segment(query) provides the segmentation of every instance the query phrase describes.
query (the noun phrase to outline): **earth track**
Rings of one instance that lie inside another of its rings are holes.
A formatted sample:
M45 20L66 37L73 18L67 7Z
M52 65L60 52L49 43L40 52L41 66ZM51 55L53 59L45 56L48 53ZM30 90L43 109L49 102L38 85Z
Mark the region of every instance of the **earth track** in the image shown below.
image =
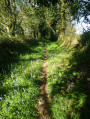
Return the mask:
M48 97L46 85L47 83L47 72L48 68L47 59L47 53L45 45L44 47L44 60L42 70L41 77L41 81L40 94L38 108L38 112L39 116L38 119L51 119L48 111L49 102L49 98Z

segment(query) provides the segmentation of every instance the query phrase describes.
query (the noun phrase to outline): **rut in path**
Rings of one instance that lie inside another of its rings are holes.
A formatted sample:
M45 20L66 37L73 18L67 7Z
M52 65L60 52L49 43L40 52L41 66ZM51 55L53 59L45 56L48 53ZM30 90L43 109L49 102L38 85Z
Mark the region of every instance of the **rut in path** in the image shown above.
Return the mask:
M48 69L47 60L47 56L46 47L44 47L44 60L42 69L42 73L41 76L42 74L41 81L40 94L38 108L38 113L39 115L38 119L51 119L49 113L47 109L49 104L49 99L48 98L46 85L47 81L47 67Z

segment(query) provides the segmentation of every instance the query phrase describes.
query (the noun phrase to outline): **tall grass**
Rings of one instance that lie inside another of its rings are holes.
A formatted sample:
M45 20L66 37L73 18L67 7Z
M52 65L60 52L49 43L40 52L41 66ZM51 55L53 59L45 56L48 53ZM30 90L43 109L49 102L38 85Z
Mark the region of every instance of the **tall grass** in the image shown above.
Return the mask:
M90 56L90 52L89 54L90 48L90 44L89 40L90 34L88 31L88 33L84 33L78 40L77 44L73 44L73 40L71 43L71 46L68 42L68 41L64 41L63 45L57 42L51 43L52 44L47 44L48 60L48 91L50 98L51 96L52 101L51 105L52 119L89 119L90 115L89 107L90 105L90 95L89 91L90 83L90 71L89 73L90 67L90 61L89 63ZM66 44L65 44L66 42L68 43ZM88 37L85 37L86 36Z
M37 106L38 96L40 92L39 88L40 86L41 71L42 67L44 52L43 54L42 43L36 43L37 41L35 42L27 40L21 42L16 40L14 41L5 41L5 40L0 44L2 52L0 60L2 65L1 64L0 85L0 119L36 119L38 115L37 112ZM4 63L5 61L5 65L4 67Z

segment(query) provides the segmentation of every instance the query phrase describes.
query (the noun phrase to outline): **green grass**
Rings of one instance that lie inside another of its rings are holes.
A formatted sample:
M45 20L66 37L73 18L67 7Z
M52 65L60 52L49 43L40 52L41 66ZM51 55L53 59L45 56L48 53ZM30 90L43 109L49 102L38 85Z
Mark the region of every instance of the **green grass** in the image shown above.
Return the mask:
M77 41L70 39L67 40L63 42L64 41L58 42L51 42L47 40L43 42L45 43L47 47L48 63L48 80L47 85L48 89L48 93L52 100L51 102L50 109L49 109L52 119L89 119L90 115L90 110L89 112L90 104L90 71L90 42L89 40L90 36L90 32L87 32L82 35L78 41ZM26 40L26 39L21 41L16 39L12 40L8 39L4 40L6 39L0 41L0 51L2 52L0 55L0 119L35 119L38 117L37 110L38 97L40 93L40 84L41 72L44 54L43 49L43 43L41 42ZM68 40L71 42L69 44Z
M90 65L90 61L89 63L90 55L89 53L90 49L90 43L88 39L85 41L89 43L87 45L87 43L83 45L82 40L83 42L83 37L82 35L80 40L79 40L77 45L72 45L76 47L69 46L67 49L66 45L63 44L63 45L57 42L54 42L50 44L47 44L48 62L48 84L47 82L48 89L48 93L52 100L51 106L50 109L52 113L52 119L89 119L90 115L89 107L90 103L90 95L89 91L90 83L90 71L89 73Z
M1 70L0 83L1 83L0 88L0 119L36 119L38 115L37 112L37 107L38 97L40 93L40 84L41 72L43 60L44 54L43 50L42 43L39 43L34 46L34 42L32 46L32 43L28 41L28 43L21 43L16 41L16 43L11 41L7 42L3 42L1 46L5 46L8 48L6 49L1 53L3 53L1 61L2 63L1 68L4 70ZM7 49L9 50L13 53L10 56L10 57L11 58L7 57L8 59L6 63L5 54L6 55L8 56ZM7 68L3 68L3 67L4 62L5 60L5 66L7 66ZM15 59L15 61L12 60ZM3 62L2 59L4 60ZM17 49L14 49L15 48Z

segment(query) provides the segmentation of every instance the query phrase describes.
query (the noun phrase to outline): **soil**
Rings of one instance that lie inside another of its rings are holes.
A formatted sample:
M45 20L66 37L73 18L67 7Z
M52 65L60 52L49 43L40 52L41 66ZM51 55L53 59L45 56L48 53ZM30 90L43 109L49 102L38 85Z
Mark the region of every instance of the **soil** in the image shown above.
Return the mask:
M48 97L46 83L47 85L47 73L48 67L47 60L47 56L46 47L44 47L44 60L42 70L41 77L41 81L40 94L38 108L38 112L39 116L38 119L51 119L48 111L49 102L49 98Z

